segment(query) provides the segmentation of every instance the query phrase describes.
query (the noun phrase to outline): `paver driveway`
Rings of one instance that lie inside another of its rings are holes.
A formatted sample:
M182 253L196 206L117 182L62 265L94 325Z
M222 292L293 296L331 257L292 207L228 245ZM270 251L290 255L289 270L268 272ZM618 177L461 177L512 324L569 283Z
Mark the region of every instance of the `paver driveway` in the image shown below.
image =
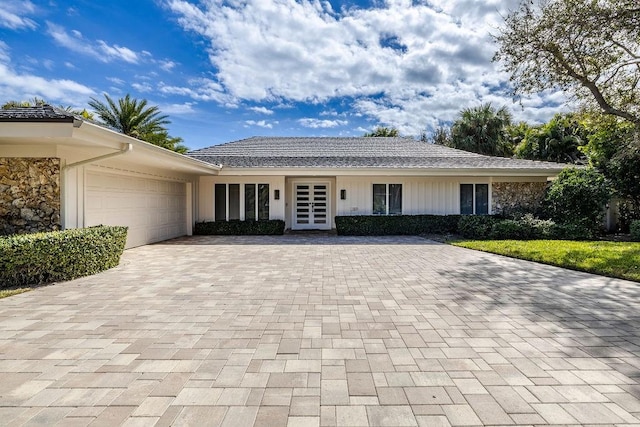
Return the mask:
M640 424L640 301L638 284L594 276L434 243L420 238L355 238L308 236L187 238L126 251L121 266L102 274L40 289L0 301L0 425L171 425L287 426L346 425L403 426L549 424Z

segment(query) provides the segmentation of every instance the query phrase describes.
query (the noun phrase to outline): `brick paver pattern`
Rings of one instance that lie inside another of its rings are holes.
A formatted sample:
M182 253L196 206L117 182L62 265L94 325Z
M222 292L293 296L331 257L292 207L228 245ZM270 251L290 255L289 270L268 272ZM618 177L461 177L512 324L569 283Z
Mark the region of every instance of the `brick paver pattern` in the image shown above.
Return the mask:
M95 425L352 426L601 425L640 425L640 284L585 274L458 248L415 237L365 238L326 236L285 236L281 237L203 237L185 238L126 251L119 267L103 273L0 300L0 425Z

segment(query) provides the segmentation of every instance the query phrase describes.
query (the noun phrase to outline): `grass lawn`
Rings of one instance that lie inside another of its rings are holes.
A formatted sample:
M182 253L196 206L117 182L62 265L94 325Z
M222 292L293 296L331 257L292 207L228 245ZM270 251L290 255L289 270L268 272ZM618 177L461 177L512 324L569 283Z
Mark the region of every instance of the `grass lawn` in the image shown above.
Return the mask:
M508 240L499 240L495 241L451 241L452 245L528 260L611 277L616 277L640 282L640 242L581 241L539 240L524 241Z
M12 289L0 290L0 299L8 297L14 295L20 294L31 290L31 288L19 288L17 289Z

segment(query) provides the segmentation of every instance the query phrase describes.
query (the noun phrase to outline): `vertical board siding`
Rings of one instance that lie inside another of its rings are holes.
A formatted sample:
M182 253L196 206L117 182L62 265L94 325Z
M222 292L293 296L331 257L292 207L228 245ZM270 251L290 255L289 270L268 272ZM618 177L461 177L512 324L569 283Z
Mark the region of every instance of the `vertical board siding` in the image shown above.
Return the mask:
M214 221L214 190L215 184L269 184L269 213L270 219L285 220L285 178L282 176L220 176L216 177L201 177L199 184L199 194L200 200L198 208L198 216L197 221ZM241 215L244 216L244 186L240 185L240 203ZM274 190L280 190L280 200L274 200Z
M459 185L461 181L457 178L442 179L434 178L406 177L360 177L338 176L336 180L336 192L339 196L340 189L346 190L347 196L346 200L337 200L336 214L341 216L356 215L372 215L372 187L374 183L401 183L403 187L403 214L409 215L424 214L433 214L442 215L459 213ZM472 180L472 182L487 182L486 179Z

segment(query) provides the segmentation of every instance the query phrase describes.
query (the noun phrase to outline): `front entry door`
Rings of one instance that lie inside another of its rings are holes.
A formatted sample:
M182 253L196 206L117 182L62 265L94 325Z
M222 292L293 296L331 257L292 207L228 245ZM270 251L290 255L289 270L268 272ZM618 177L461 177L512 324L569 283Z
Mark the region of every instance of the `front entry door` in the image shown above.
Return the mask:
M294 213L294 229L331 229L329 197L329 183L294 183L295 200Z

